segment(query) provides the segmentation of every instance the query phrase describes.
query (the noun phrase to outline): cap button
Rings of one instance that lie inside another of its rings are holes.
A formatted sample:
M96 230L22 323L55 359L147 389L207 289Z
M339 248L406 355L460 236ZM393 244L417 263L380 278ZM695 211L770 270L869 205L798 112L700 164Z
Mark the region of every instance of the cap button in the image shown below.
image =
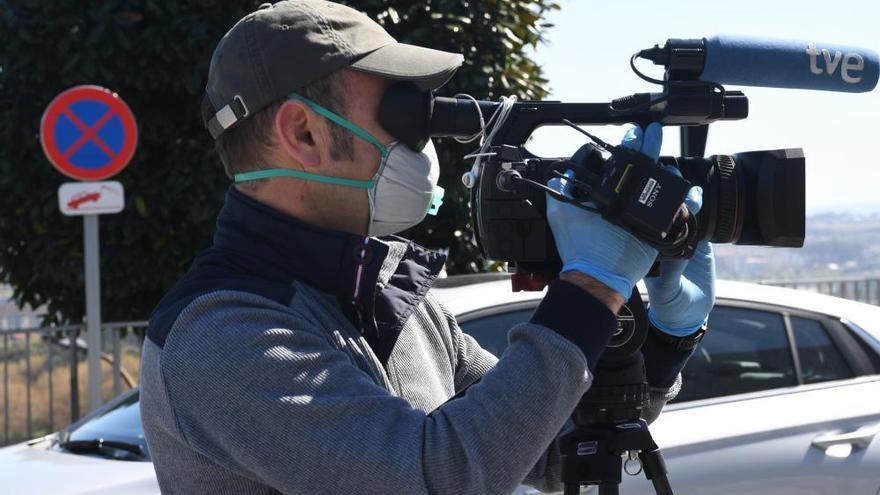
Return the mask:
M258 10L263 10L268 9L273 7L273 4L271 3L263 3L258 6Z

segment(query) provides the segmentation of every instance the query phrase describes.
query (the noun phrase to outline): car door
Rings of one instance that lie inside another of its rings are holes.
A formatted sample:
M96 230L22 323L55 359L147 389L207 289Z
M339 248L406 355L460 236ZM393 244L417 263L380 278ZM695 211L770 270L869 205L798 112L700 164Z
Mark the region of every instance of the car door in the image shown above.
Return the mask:
M651 429L667 460L670 481L676 494L876 494L880 485L880 440L872 441L880 423L880 377L864 346L839 322L823 316L773 306L720 300L710 318L710 330L683 373L685 384L677 402L669 405ZM527 320L536 302L502 305L460 316L462 329L474 336L484 347L499 355L505 346L507 329L515 324ZM622 494L655 493L641 474L636 477L624 476ZM517 493L538 493L523 486Z
M874 440L880 430L880 377L866 367L862 348L846 339L855 339L840 324L819 315L751 304L719 302L710 318L709 331L683 373L685 383L677 404L671 404L650 428L667 462L669 479L677 495L790 494L852 494L877 495L880 480L880 440ZM641 477L625 477L621 494L653 493L652 487Z

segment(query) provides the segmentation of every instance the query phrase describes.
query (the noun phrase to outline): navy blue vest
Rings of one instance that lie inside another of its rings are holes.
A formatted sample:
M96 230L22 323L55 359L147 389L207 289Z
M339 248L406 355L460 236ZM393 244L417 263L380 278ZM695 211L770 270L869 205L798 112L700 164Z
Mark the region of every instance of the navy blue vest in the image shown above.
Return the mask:
M336 296L345 315L362 333L382 361L386 361L407 318L422 300L441 270L446 258L443 254L431 251L398 237L389 238L406 243L406 252L387 284L380 288L376 283L388 251L388 245L374 238L316 227L293 218L257 201L230 187L218 219L212 246L196 258L187 274L165 295L150 316L147 338L162 347L180 313L199 296L215 291L230 290L252 293L288 306L295 295L293 285L295 280Z

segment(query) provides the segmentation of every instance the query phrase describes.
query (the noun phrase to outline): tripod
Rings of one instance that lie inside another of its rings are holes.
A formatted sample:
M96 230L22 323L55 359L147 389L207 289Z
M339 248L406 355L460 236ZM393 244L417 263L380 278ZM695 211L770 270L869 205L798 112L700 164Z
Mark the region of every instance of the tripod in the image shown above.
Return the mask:
M619 315L619 328L596 366L593 383L576 408L572 416L576 428L561 439L562 474L565 495L578 495L582 485L599 485L599 495L617 495L622 477L621 470L632 463L639 463L648 480L652 482L657 495L673 495L666 474L666 467L658 447L652 438L646 422L640 418L641 409L647 405L649 397L643 358L639 350L647 334L647 322L644 304L636 289L632 296ZM625 453L629 456L625 465L622 457Z

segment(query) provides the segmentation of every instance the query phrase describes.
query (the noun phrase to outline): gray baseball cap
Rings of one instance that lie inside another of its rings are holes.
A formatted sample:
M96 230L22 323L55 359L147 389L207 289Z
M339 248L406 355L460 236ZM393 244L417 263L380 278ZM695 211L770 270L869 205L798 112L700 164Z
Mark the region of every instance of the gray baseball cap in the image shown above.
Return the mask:
M378 24L362 13L347 6L323 0L286 0L273 4L265 3L234 25L218 43L211 60L202 117L215 140L223 132L268 105L336 70L346 67L390 79L411 81L424 90L434 90L449 80L464 60L462 55L397 42Z

